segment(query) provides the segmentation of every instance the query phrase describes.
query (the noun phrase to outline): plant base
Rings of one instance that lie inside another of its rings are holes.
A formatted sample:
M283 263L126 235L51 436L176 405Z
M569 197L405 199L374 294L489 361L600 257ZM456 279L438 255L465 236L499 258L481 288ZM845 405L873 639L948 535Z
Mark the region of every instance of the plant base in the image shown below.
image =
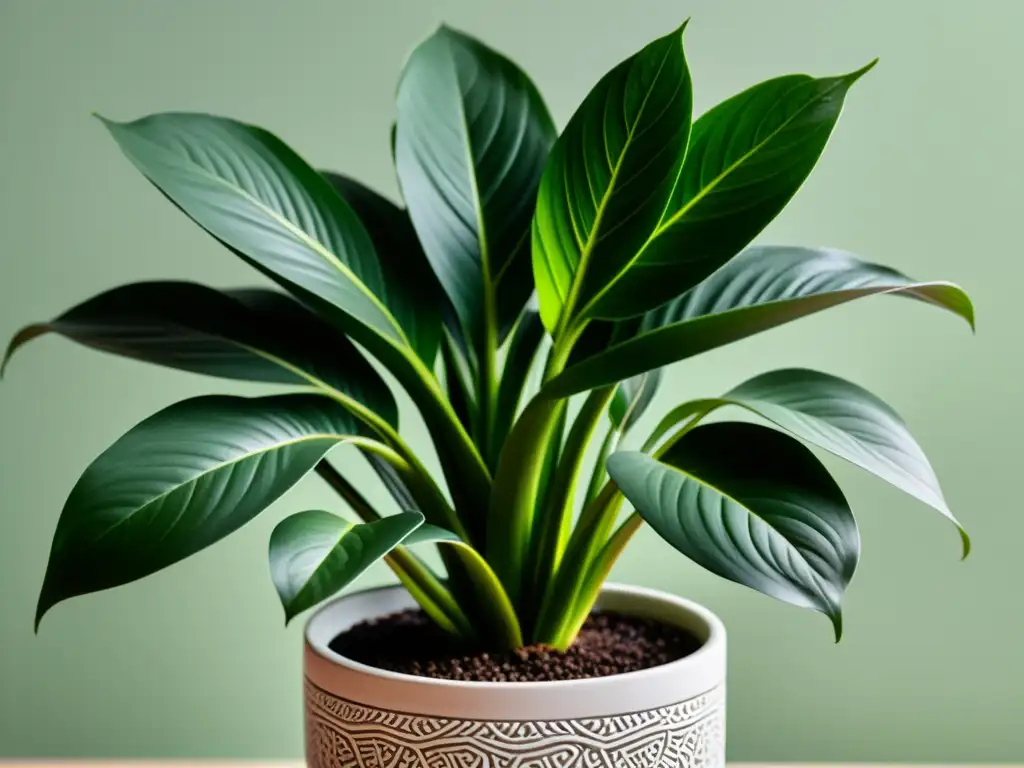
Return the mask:
M357 623L414 607L410 596L398 587L352 594L324 606L308 623L305 659L307 760L312 768L383 768L391 765L466 767L501 765L511 768L557 765L567 768L608 765L626 768L723 768L724 762L725 632L719 620L706 609L676 597L647 590L609 585L603 592L597 608L666 622L693 634L702 645L686 658L640 671L589 679L552 682L466 682L419 677L374 668L335 653L329 646L334 638Z

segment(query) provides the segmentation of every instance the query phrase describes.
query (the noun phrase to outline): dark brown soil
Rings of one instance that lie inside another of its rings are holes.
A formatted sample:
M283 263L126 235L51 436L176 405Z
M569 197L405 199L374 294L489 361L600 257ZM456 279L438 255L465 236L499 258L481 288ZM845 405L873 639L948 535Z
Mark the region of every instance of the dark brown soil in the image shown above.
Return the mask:
M489 653L456 645L451 637L434 625L421 610L409 610L358 624L335 638L330 645L332 650L353 660L382 669L431 678L481 682L523 682L569 680L608 676L650 668L674 661L693 653L702 643L684 630L656 621L609 612L591 614L574 644L564 653L546 646L532 646L511 651Z

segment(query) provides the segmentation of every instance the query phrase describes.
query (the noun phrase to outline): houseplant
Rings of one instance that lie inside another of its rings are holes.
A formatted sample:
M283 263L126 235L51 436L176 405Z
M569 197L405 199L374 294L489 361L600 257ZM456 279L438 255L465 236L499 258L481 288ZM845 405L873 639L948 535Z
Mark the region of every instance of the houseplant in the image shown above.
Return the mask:
M448 683L374 671L331 654L332 635L358 620L416 601L442 630L493 652L529 644L567 648L598 598L605 575L642 520L690 559L728 578L827 615L840 634L840 600L860 551L856 525L842 494L801 440L846 457L951 517L925 457L893 411L858 386L809 370L776 371L745 382L725 395L677 405L635 452L614 450L652 401L660 367L835 304L877 293L894 293L936 304L972 320L969 300L955 285L913 282L898 273L832 250L748 245L794 194L822 151L852 84L869 68L829 79L791 76L763 82L691 121L691 87L679 29L653 42L602 78L558 137L536 89L513 63L464 35L442 28L414 51L400 80L393 152L407 212L347 177L316 172L275 137L253 126L203 115L165 114L106 126L129 159L184 213L283 289L214 290L187 283L139 283L110 291L14 337L12 351L42 333L55 332L99 349L202 373L300 386L307 391L263 398L205 397L181 402L140 423L96 460L73 490L59 521L36 620L60 600L134 580L190 555L240 527L314 468L349 504L359 524L328 511L299 512L283 520L271 538L271 571L288 619L332 596L376 558L385 557L407 590L366 593L331 604L312 619L308 649L311 760L375 764L374 749L452 751L453 734L472 751L560 750L581 762L587 749L642 756L650 765L719 761L723 634L712 616L682 601L621 589L607 590L602 607L653 614L696 631L705 645L690 657L645 672L565 683ZM343 441L362 452L396 498L395 514L381 516L324 457ZM386 369L419 407L445 476L434 478L399 433L394 398L368 356ZM704 420L728 404L748 410L773 426ZM437 546L448 573L442 580L414 553L417 547ZM632 717L629 742L607 743ZM584 467L584 450L597 441L598 462ZM618 521L626 498L637 511ZM388 739L364 736L366 722ZM541 383L527 375L536 358Z

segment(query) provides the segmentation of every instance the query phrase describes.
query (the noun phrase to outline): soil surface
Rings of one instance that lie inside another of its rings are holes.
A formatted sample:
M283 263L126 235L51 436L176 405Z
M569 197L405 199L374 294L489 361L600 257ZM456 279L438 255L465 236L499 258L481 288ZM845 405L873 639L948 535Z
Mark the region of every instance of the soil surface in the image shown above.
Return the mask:
M329 645L332 650L353 660L385 670L432 678L481 682L524 682L570 680L608 676L650 668L674 661L693 653L702 643L684 630L656 621L610 612L595 613L588 618L575 643L564 653L547 646L530 646L513 651L487 652L457 645L449 635L432 623L421 610L408 610L358 624L335 638Z

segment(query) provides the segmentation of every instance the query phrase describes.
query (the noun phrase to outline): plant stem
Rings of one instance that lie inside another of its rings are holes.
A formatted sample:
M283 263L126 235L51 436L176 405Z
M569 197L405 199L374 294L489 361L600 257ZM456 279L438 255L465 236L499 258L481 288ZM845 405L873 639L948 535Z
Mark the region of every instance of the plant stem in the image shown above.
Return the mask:
M383 559L433 620L446 630L471 640L475 635L470 622L450 593L425 564L404 547L397 547ZM357 489L334 468L327 460L323 459L317 464L316 471L364 522L374 522L381 519L380 515Z
M474 439L478 440L480 430L478 405L471 394L464 374L462 357L450 335L446 332L441 343L441 352L447 396L455 413Z
M558 647L569 647L597 597L604 579L622 550L642 523L642 519L635 511L609 539L624 498L613 482L608 481L592 502L586 505L574 529L564 558L545 598L538 624L538 642L547 642ZM699 413L652 454L653 458L659 458L688 431L694 428L707 411Z
M553 644L557 648L564 651L571 645L590 613L613 566L632 537L643 523L643 519L635 511L624 521L608 541L588 568L586 576L569 612L569 620L557 636Z
M551 581L544 598L536 626L537 642L553 643L561 634L565 623L570 620L569 614L581 589L590 564L602 547L613 528L624 498L613 483L608 482L592 503L585 508L572 533L568 547L555 576Z
M591 391L577 415L562 450L550 491L545 497L545 503L536 507L536 519L533 525L534 534L529 546L530 551L536 559L533 571L533 594L539 597L543 596L560 563L571 530L574 494L585 451L599 420L614 392L614 387L608 386ZM539 609L539 605L533 605L533 611Z
M594 500L605 482L607 458L616 440L617 432L613 425L609 424L607 431L599 449L585 495L583 504L585 508Z
M484 455L489 467L493 469L496 462L494 454L494 434L497 410L497 333L493 290L488 288L485 292L485 327L479 357L477 389L480 417L480 432L478 444Z
M433 374L417 359L414 363L420 383L427 396L420 398L417 402L434 443L448 485L460 517L460 527L469 532L465 540L480 545L486 540L487 524L486 510L491 496L492 479L486 463L456 414L452 409Z
M380 457L389 463L396 471L412 495L428 522L444 527L449 527L461 538L468 540L460 521L427 470L419 462L413 453L411 463L395 450L375 440L367 438L353 438L348 442Z

